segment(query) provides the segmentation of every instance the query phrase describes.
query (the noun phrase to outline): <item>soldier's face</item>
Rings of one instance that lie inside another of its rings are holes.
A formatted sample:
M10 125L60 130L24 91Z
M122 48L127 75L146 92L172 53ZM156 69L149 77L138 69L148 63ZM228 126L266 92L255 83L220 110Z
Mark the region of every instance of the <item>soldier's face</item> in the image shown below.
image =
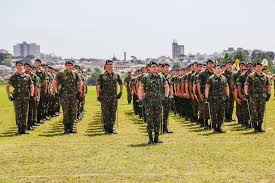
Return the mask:
M71 72L73 69L73 65L71 64L66 64L65 67L67 71Z
M18 64L17 63L16 68L18 72L22 72L23 70L23 65L22 64Z
M165 73L168 73L169 71L169 67L167 66L166 65L163 69L164 74Z
M42 67L41 66L41 63L36 61L35 63L35 67L38 68Z
M153 64L154 65L151 65L150 69L151 73L158 73L158 66Z
M221 67L219 66L218 65L215 69L215 73L218 75L220 75L222 71Z
M249 64L248 66L247 64L247 70L248 72L252 72L253 70L253 66Z
M32 70L32 68L30 66L26 65L25 68L26 73L27 72L31 72Z
M209 62L208 64L207 62L207 69L212 70L213 68L213 63Z
M112 72L113 70L113 64L111 63L107 63L106 66L106 71L108 72Z
M255 68L255 72L259 72L258 73L262 72L262 66L260 65L256 65Z
M230 64L226 64L226 70L231 70L232 69L232 65Z

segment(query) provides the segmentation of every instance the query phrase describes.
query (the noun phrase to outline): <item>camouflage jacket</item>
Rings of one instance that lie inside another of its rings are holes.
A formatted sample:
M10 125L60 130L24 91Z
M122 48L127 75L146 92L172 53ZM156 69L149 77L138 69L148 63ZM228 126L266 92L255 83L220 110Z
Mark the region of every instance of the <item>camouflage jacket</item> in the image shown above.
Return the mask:
M258 97L261 98L265 99L266 98L267 90L267 86L270 85L270 81L268 77L262 74L263 75L260 75L255 72L256 73L249 74L245 82L245 85L248 85L248 93L250 96L258 98Z
M30 97L30 87L33 83L31 78L30 75L24 73L22 74L18 74L16 71L16 73L12 75L9 79L8 83L14 88L13 95L14 98L17 99L26 99Z
M123 83L119 75L114 73L103 72L105 73L101 74L100 73L97 84L98 86L99 84L101 91L100 95L104 98L110 98L108 97L115 98L116 98L117 94L117 82L120 85L124 84Z
M207 97L212 98L222 98L226 96L225 89L228 85L225 77L222 74L219 78L216 74L213 74L213 75L209 77L207 81L207 85L209 88L209 96Z
M61 72L60 72L56 75L55 79L58 83L60 87L60 93L62 97L72 96L76 96L78 91L78 84L80 80L79 76L76 72L72 71L73 72L67 72L69 71L65 70Z
M201 84L200 85L200 90L203 96L205 93L205 91L207 80L212 74L213 76L213 72L212 72L207 69L203 70L205 71L200 72L199 77L198 75L197 83Z

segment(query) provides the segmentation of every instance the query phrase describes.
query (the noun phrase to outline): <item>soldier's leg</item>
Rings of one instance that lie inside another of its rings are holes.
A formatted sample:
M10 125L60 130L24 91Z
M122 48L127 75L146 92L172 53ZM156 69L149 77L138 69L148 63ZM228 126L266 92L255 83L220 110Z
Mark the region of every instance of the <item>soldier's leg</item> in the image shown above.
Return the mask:
M252 99L251 103L250 101L251 113L251 122L254 128L254 131L258 131L257 124L258 118L257 103L255 99Z
M214 99L210 102L210 112L212 123L212 127L215 133L216 132L218 131L218 126L219 116L218 118L219 111L218 111L220 106L216 105L218 104L218 101Z
M266 103L265 99L261 99L260 101L259 99L258 112L258 131L260 132L264 132L264 129L262 127L263 121L265 116L264 115L266 108L265 110L266 104Z
M155 134L154 141L156 143L163 143L161 142L163 141L159 140L160 127L161 127L162 117L161 110L162 112L161 107L161 100L160 102L156 102L153 107L153 112L152 110L153 115L151 116L153 116L155 120L154 121L154 130Z
M26 100L22 100L22 105L21 103L22 107L22 133L25 133L25 131L27 128L27 122L29 107L29 99L24 99Z
M70 120L69 115L70 115L69 100L65 99L67 98L62 98L61 101L62 108L63 114L63 119L64 129L64 133L67 133L69 129Z
M39 101L35 101L34 105L33 114L33 124L34 126L37 122L37 113Z
M147 130L149 138L149 142L147 143L152 144L153 142L153 134L152 134L154 130L154 119L152 115L152 109L153 111L152 107L154 107L150 104L148 104L145 110L145 111L147 118Z
M230 102L229 111L229 115L230 121L232 121L232 117L234 108L234 96L232 96L234 95L230 96Z
M27 125L28 130L30 130L32 125L33 125L33 117L34 113L33 115L34 106L34 102L33 98L30 98L29 103L29 108L28 112Z
M218 102L220 103L216 105L220 107L217 107L217 113L218 111L217 116L217 131L219 132L223 132L221 128L224 121L224 116L225 110L224 103L225 105L224 100L223 102L222 100Z
M111 114L110 113L110 102L107 100L103 100L101 103L101 108L102 114L103 124L105 133L110 133L110 122L111 124L110 120L111 122L110 118Z
M170 103L168 102L164 104L163 109L163 131L167 133L171 133L170 132L168 129L168 121L170 109Z
M116 121L116 117L117 105L117 100L112 100L114 101L110 101L110 121L109 128L109 132L112 133L114 132L113 128Z
M75 131L72 129L74 129L74 125L76 121L77 117L77 109L78 111L77 104L77 100L75 96L71 97L70 98L70 103L69 101L70 105L69 103L70 109L70 114L69 123L70 121L69 126L69 132L76 132L76 125L75 127Z
M14 103L14 110L15 114L16 124L18 128L18 129L17 133L20 134L21 132L21 128L22 124L20 123L23 123L19 120L21 120L21 115L20 111L21 113L21 108L20 104L21 104L20 100L16 100L15 98Z
M205 123L204 125L204 101L199 101L199 122L201 125L201 127L204 127Z

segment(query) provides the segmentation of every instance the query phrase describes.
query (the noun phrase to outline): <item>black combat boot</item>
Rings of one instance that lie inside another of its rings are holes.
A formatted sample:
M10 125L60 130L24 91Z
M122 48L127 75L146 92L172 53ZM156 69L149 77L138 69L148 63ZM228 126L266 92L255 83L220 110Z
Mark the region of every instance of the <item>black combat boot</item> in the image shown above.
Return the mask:
M163 143L159 138L159 133L155 133L154 143Z
M265 132L264 128L263 130L262 127L262 123L258 122L258 132Z
M153 138L152 132L149 132L148 135L149 135L149 139L148 144L153 144L154 143Z
M64 124L64 132L65 134L70 132L68 132L69 129L68 124Z
M21 128L21 132L19 133L23 134L26 134L26 126L24 124Z

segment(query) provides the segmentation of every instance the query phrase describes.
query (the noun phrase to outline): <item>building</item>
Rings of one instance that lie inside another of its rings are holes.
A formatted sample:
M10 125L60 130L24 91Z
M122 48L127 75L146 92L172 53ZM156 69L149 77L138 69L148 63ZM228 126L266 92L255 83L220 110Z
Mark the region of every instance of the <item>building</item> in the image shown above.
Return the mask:
M184 45L179 45L175 39L172 44L172 57L173 59L180 58L182 56L184 56Z
M24 41L23 43L19 43L13 46L14 56L17 57L26 57L30 55L34 56L36 58L40 58L40 46L35 43L32 43L28 44L28 43Z

